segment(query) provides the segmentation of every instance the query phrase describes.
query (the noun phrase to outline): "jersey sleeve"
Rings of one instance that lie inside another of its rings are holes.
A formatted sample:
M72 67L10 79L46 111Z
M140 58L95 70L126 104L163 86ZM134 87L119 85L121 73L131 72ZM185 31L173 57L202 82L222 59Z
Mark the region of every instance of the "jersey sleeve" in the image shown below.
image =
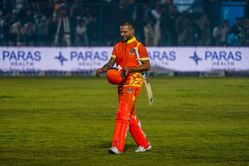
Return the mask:
M111 57L115 59L116 59L116 57L118 50L118 44L116 44L113 49L112 54L112 56Z
M145 60L149 60L148 54L147 50L143 44L140 44L138 48L139 56L140 54L140 59L141 61Z

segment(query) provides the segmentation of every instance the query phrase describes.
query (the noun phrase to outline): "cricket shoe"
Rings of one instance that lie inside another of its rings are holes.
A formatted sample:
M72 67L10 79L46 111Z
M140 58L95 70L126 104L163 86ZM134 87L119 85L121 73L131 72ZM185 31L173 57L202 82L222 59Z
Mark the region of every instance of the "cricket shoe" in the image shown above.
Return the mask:
M134 151L136 152L138 152L136 153L148 151L153 147L150 145L146 148L142 147L144 146L140 146Z
M109 151L110 154L119 154L123 153L119 151L116 146L114 146L110 148Z

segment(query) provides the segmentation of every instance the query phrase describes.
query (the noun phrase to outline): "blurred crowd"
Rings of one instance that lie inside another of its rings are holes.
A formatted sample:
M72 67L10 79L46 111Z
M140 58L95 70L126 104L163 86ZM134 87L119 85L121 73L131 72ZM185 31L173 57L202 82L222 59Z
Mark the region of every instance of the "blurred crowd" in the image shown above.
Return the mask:
M0 7L0 46L110 46L120 40L119 31L119 26L122 20L130 20L135 24L136 30L136 36L148 46L249 46L249 18L246 12L244 17L236 18L235 24L231 26L227 19L220 21L219 16L220 7L215 0L196 1L199 3L186 6L187 10L182 10L170 0L101 0L97 1L75 0L51 0L45 3L29 2L23 5L16 6L8 10ZM245 10L249 12L248 2Z

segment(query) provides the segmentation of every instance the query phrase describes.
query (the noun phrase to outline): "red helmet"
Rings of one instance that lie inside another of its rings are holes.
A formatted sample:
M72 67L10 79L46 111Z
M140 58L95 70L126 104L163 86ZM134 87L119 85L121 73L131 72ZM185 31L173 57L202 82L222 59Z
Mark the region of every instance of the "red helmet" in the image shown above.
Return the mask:
M114 84L119 84L123 81L123 77L121 75L121 71L119 71L115 69L109 69L106 74L107 79L109 83Z

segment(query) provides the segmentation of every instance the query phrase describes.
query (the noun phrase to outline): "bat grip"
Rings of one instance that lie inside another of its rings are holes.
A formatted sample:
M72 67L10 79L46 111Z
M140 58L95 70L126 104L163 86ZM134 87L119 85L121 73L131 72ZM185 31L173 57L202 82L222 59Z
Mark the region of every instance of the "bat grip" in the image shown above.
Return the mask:
M148 72L145 71L143 72L142 73L143 78L148 78Z

